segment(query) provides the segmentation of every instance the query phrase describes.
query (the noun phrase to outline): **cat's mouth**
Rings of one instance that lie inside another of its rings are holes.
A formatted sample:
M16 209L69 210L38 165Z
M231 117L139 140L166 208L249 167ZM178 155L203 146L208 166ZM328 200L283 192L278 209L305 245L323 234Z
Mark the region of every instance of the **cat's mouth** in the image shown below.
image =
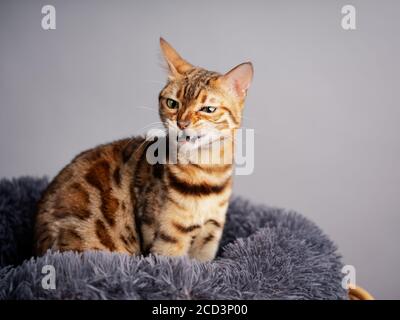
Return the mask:
M197 135L187 135L184 133L182 133L176 137L178 143L184 144L187 143L194 143L198 141L206 136L205 134Z
M177 139L177 146L179 150L185 151L196 150L199 148L203 148L207 149L214 145L214 143L220 140L220 136L216 135L208 134L197 134L195 135L190 135L178 136Z
M188 129L172 131L169 136L175 140L177 145L178 149L183 150L194 150L198 148L207 148L212 146L216 141L220 139L222 133L212 128L205 128L200 130Z

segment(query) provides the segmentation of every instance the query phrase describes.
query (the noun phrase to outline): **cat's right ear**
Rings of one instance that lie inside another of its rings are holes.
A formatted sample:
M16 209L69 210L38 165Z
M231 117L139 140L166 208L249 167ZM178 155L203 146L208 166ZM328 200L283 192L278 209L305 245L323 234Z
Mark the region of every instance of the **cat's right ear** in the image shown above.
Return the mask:
M172 46L165 40L161 37L160 38L160 44L161 50L169 68L170 76L176 77L188 71L193 68L193 66L182 58Z

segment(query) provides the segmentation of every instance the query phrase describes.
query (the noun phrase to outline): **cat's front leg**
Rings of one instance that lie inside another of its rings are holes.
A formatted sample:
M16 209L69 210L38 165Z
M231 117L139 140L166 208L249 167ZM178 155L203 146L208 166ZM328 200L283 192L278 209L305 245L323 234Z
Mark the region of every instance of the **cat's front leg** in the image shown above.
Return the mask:
M202 228L200 233L196 237L192 243L189 252L189 256L196 259L200 261L210 261L214 259L217 253L223 229L223 222L219 222L213 219L209 219Z
M170 256L183 256L187 254L188 249L190 242L190 238L188 243L188 240L184 238L180 237L179 238L165 233L159 233L156 237L150 250L150 252L157 255Z
M150 250L151 253L160 255L169 256L182 256L187 255L194 235L193 235L200 226L194 225L186 225L178 223L174 223L168 227L164 226L157 231L155 238Z

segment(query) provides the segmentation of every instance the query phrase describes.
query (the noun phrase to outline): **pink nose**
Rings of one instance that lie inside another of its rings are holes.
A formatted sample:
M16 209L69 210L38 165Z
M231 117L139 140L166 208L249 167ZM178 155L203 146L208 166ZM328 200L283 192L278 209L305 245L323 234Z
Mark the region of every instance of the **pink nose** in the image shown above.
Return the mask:
M186 128L190 125L190 121L179 120L178 122L177 120L177 123L178 127L182 130Z

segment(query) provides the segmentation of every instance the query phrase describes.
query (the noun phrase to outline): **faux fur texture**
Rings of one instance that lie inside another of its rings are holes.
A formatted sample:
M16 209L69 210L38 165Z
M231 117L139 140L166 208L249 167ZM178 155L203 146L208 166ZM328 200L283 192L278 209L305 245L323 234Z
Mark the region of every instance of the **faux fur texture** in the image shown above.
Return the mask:
M326 237L316 225L296 213L274 208L254 205L243 199L234 196L229 208L228 217L218 258L214 262L202 263L187 258L147 257L139 257L107 252L87 252L83 254L51 252L40 258L31 257L33 219L37 201L47 184L47 180L26 177L11 180L0 180L0 299L347 299L346 291L341 288L341 269L342 265L334 244ZM42 267L46 265L53 265L56 272L56 289L42 289Z

